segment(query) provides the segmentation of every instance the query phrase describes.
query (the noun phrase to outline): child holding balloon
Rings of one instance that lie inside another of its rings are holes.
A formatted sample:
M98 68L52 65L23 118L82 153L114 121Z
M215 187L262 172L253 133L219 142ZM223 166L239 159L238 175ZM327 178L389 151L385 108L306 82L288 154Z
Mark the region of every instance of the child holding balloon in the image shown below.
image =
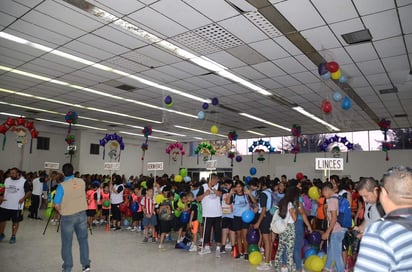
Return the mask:
M141 194L140 196L141 190L141 188L136 186L133 190L133 192L131 196L132 202L131 206L132 214L132 222L130 231L134 232L136 231L140 231L141 220L143 219L143 214L141 205L137 204L142 200Z

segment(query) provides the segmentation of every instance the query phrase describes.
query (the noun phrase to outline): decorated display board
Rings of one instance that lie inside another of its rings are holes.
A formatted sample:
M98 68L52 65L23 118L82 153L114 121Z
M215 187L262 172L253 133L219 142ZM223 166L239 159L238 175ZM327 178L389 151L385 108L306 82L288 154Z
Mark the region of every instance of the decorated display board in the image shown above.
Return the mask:
M4 135L2 146L3 151L6 143L6 134L9 130L13 131L16 135L17 139L17 144L20 149L27 141L26 138L26 131L27 129L30 133L31 137L30 146L30 153L32 153L32 143L33 139L37 138L39 134L39 133L36 129L33 122L32 121L28 121L24 118L22 117L14 118L10 118L10 117L1 125L0 126L0 134Z

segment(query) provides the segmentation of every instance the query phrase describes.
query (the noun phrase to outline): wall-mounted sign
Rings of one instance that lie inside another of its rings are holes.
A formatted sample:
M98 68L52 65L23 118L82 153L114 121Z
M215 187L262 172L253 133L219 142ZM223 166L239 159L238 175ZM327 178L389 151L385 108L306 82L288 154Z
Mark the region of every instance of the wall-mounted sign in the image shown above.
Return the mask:
M344 162L343 158L316 158L315 161L315 169L318 170L324 170L339 171L343 171L344 169Z

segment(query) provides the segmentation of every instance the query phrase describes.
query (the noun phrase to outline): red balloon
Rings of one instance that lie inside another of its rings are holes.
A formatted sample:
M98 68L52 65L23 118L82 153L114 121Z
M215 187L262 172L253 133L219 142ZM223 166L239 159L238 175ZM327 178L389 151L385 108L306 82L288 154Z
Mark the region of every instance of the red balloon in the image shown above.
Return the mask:
M0 134L5 134L7 132L8 128L3 124L1 125L0 126Z
M338 63L337 63L333 61L332 62L328 62L326 65L326 69L331 73L337 72L339 70L339 66Z
M31 137L34 139L38 137L39 133L36 129L32 129L34 130L31 130Z
M25 119L22 117L20 117L16 119L17 126L24 126L25 122Z
M119 210L123 213L125 213L129 210L126 204L122 203L124 204L122 204L119 206Z
M132 211L129 209L128 208L125 212L126 217L132 217Z
M31 130L32 129L34 128L34 123L30 121L27 121L25 125L27 129Z
M296 174L296 179L298 180L302 180L304 177L303 173L299 172Z
M330 113L332 110L332 103L331 105L330 101L327 100L323 100L321 106L321 110L325 113Z
M9 127L11 127L15 125L15 119L9 118L7 118L6 123Z

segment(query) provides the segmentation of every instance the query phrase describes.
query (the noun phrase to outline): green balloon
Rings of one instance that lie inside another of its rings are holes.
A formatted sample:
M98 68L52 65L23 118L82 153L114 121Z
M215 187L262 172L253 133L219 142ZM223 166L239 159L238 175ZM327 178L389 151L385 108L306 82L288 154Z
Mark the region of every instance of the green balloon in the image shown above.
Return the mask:
M52 214L53 208L47 208L45 211L45 216L46 218L50 218Z
M249 254L255 251L259 251L260 250L258 245L256 244L249 244L248 247L248 254Z
M180 168L180 175L183 177L187 176L187 169L186 168L182 168L181 170Z

